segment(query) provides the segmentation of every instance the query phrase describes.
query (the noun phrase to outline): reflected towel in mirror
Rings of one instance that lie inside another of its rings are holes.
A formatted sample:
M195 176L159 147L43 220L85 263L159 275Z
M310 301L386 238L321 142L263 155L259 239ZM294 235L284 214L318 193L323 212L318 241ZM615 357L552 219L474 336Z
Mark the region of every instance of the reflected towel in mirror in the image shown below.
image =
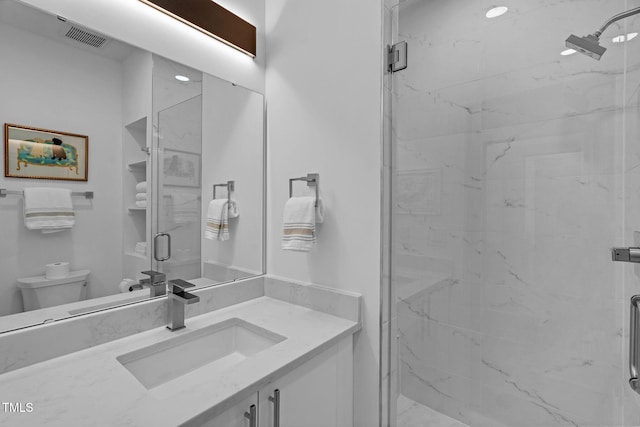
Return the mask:
M72 228L75 223L75 214L73 208L71 196L71 190L62 188L43 188L33 187L24 189L24 220L26 228L32 230L36 229L40 230L44 233L53 233Z

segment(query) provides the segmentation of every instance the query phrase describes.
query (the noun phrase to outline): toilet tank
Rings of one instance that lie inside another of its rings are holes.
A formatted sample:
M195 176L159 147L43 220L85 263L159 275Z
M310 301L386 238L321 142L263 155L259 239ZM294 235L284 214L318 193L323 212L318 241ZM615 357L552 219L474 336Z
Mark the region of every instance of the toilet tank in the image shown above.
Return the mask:
M86 298L86 292L90 270L71 271L67 277L55 279L48 279L44 276L37 276L17 279L18 286L21 290L25 311L27 311L80 301Z

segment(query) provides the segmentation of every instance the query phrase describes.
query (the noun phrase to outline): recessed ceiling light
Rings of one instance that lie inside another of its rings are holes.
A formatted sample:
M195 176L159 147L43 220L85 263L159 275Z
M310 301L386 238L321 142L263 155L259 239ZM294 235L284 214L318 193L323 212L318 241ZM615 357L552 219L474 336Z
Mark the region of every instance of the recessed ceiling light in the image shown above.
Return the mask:
M487 12L485 16L488 18L493 18L498 17L502 15L507 12L508 8L505 6L498 6L493 8L488 11Z
M175 79L184 82L186 82L190 80L189 77L181 75L177 75L176 74Z
M572 49L567 49L561 52L562 57L563 56L566 56L571 55L577 52L576 50Z
M625 35L619 35L612 38L612 42L615 43L622 43L626 41L629 41L633 39L638 36L638 32L632 32L634 33L629 33Z

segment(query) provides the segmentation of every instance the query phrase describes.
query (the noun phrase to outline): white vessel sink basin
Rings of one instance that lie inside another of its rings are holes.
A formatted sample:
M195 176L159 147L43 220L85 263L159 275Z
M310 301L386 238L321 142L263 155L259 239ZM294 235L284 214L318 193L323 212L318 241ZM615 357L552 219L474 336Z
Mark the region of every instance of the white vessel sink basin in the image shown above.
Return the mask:
M202 367L207 366L207 375L213 371L221 373L245 359L282 341L287 338L237 318L234 318L154 344L117 357L118 361L143 385L149 390Z

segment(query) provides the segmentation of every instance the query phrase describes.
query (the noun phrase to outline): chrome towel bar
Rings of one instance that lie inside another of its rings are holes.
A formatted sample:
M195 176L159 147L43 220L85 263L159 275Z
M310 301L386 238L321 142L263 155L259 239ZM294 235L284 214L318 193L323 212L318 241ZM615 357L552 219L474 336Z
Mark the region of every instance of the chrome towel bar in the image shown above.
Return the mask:
M9 190L1 188L0 189L0 198L4 198L8 195L16 195L23 196L23 191L19 190ZM88 191L84 192L72 192L71 194L72 196L83 197L87 199L93 199L94 197L94 192L92 191Z
M216 199L216 187L225 187L227 188L228 208L229 210L231 207L231 192L235 191L235 181L231 180L223 184L214 184L213 187L213 199Z
M316 198L315 204L316 208L318 206L319 194L319 173L309 173L306 177L290 178L289 181L289 198L293 197L293 181L306 181L308 187L315 187L315 200Z

